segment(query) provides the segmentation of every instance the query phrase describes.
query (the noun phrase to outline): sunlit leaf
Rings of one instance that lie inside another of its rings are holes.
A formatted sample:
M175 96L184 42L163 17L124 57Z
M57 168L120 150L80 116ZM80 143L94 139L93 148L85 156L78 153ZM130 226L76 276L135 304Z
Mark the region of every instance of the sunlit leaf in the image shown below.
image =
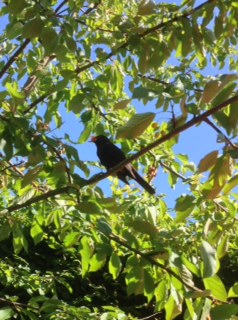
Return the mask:
M217 271L218 266L217 262L216 251L207 241L203 240L200 248L201 252L201 256L203 260L203 277L205 278L212 277Z
M208 154L202 159L201 160L198 166L199 172L203 172L208 170L213 166L216 164L217 157L218 155L218 151L214 150L216 151L213 151Z
M121 261L117 254L114 252L113 252L110 258L108 268L109 266L109 271L113 278L114 279L116 279L118 276L121 270L122 266Z
M155 115L154 113L149 112L147 113L137 114L133 115L127 123L122 127L118 129L117 134L117 138L122 138L131 139L135 138L139 136L144 132L154 119Z
M238 185L238 174L235 175L229 180L228 181L225 185L223 189L224 194L227 194L234 188Z
M229 290L228 295L229 299L231 297L238 297L238 282L236 282Z
M0 319L3 320L11 319L13 315L13 310L11 308L5 307L3 308L1 308L0 311Z
M71 232L65 236L64 240L64 244L66 247L70 247L74 245L76 243L77 243L80 236L80 233L78 232Z
M89 266L89 262L93 252L93 249L91 245L90 244L90 240L85 236L81 239L80 244L81 242L81 247L79 251L81 255L82 267L82 276L84 277L86 274L88 270Z
M225 302L227 299L227 293L224 285L220 278L216 275L214 275L214 276L203 279L204 283L206 289L211 290L212 294L212 295L214 298Z
M43 239L44 233L42 229L38 223L35 223L32 227L30 231L31 237L32 237L35 244L36 245Z

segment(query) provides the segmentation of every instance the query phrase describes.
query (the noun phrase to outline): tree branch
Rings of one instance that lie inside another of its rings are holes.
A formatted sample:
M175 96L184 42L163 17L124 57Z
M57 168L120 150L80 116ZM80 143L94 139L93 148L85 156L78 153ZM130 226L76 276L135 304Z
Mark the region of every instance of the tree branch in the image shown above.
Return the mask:
M16 59L21 53L30 42L30 39L25 39L25 40L22 44L15 52L10 58L8 61L0 71L0 78L2 78L2 77L14 62Z
M62 1L61 5L60 3L58 7L56 7L55 12L55 14L59 12L59 11L68 1L69 0L66 0Z
M33 204L49 198L53 197L57 195L67 193L70 189L74 189L73 188L72 186L66 186L59 189L51 190L45 193L38 196L32 198L23 203L19 204L13 205L7 208L2 210L1 213L5 213L6 212L10 213L17 210L27 207Z
M196 7L188 12L183 13L185 14L179 15L165 22L163 22L153 27L146 29L144 32L137 34L140 38L142 38L158 30L163 28L168 25L172 24L174 22L178 21L183 18L185 18L191 15L195 12L200 10L202 8L209 3L216 1L217 0L207 0L207 1ZM122 49L124 49L128 47L130 43L130 38L129 40L125 42L121 45L118 47L114 49L108 54L104 57L104 58L93 61L87 64L80 67L76 68L76 73L80 73L94 66L95 65L99 64L104 61L109 59L117 53Z
M105 173L96 175L96 176L88 180L84 179L84 182L79 187L91 185L97 183L111 175L127 164L135 160L141 156L145 154L154 148L169 140L173 137L184 131L189 128L205 120L209 116L215 113L224 108L230 104L238 101L238 95L237 95L223 102L219 105L205 112L189 121L180 127L176 128L172 131L158 139L154 142L145 147L141 150L129 158L126 159L116 166L109 170ZM59 189L52 190L46 193L32 198L25 202L21 204L11 206L2 211L10 212L24 208L38 202L60 194L67 193L71 189L76 189L76 187L71 186L66 186Z
M24 115L31 111L37 104L44 101L44 99L51 95L51 93L47 93L49 94L44 94L42 95L30 104L28 108L26 110L25 109L23 113Z
M172 270L167 267L161 263L157 261L152 257L147 255L147 254L142 252L139 250L132 247L123 239L122 239L116 235L112 234L108 235L103 233L105 235L111 240L112 240L121 245L125 247L134 253L140 256L148 261L153 265L165 271L171 276L172 276L178 280L180 282L187 288L194 291L201 292L202 292L202 290L185 282L179 275Z
M168 25L173 23L174 22L178 21L182 18L186 18L194 13L198 11L208 4L217 1L215 0L208 0L206 1L200 5L199 5L193 9L189 11L184 13L184 14L176 16L173 18L167 21L161 23L153 27L149 28L140 34L140 37L143 37L160 29Z
M145 154L149 151L165 142L169 140L180 133L197 124L205 120L206 118L224 108L232 103L238 101L238 95L237 95L223 102L219 105L201 114L201 115L194 118L183 125L181 126L176 128L167 134L161 137L155 141L148 145L138 152L129 158L126 159L119 164L113 168L107 171L106 173L98 175L95 177L91 179L87 180L86 185L88 185L96 183L102 180L111 175L123 167L127 164L137 159L141 156Z

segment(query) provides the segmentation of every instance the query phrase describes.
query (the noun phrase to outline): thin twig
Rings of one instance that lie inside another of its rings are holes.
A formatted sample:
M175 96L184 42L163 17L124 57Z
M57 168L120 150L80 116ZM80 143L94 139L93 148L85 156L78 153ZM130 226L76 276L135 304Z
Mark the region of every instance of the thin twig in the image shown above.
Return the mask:
M217 0L207 0L207 1L198 6L191 10L180 15L176 16L173 18L167 21L161 23L153 27L149 28L140 34L140 37L143 37L156 31L163 28L168 25L178 21L183 18L186 18L198 11L200 10L208 4L213 2Z
M24 161L20 161L19 163L13 164L9 161L8 162L9 165L0 170L0 173L12 168L15 170L17 169L17 172L22 176L23 174L20 170L19 172L17 167L16 169L16 167L24 163Z
M219 134L223 136L226 141L232 148L237 149L238 149L238 146L237 146L231 141L230 140L215 124L213 124L211 120L207 118L203 120L205 121L203 122L205 122L210 126Z
M92 13L90 12L94 10L101 4L101 0L99 0L99 1L90 7L82 14L87 15L90 13Z
M160 29L164 28L164 27L191 15L202 8L209 3L210 3L217 0L209 0L189 11L175 17L165 22L163 22L151 28L146 29L144 32L138 34L139 38L142 38ZM94 66L95 65L102 63L104 61L109 59L121 50L127 48L130 44L130 40L128 40L118 47L114 49L108 54L103 58L95 60L87 64L80 67L77 67L75 71L79 74L80 73Z
M146 253L141 252L141 251L130 246L126 240L122 239L118 236L114 234L105 234L108 238L112 240L125 247L134 253L141 256L142 257L148 261L153 265L158 267L161 269L165 270L168 274L172 276L178 280L186 287L191 290L199 292L203 291L202 290L185 282L179 275L172 270L167 267L146 254Z
M2 78L2 77L11 66L17 58L23 51L28 44L30 43L30 39L26 39L21 45L10 58L7 63L3 66L2 70L0 70L0 78Z
M60 3L58 7L56 7L55 12L55 13L59 13L58 12L68 1L69 0L64 0L61 4Z
M44 94L39 97L29 105L29 106L26 110L25 109L23 113L24 115L31 111L37 104L44 101L44 99L51 95L51 93L47 93L49 94Z

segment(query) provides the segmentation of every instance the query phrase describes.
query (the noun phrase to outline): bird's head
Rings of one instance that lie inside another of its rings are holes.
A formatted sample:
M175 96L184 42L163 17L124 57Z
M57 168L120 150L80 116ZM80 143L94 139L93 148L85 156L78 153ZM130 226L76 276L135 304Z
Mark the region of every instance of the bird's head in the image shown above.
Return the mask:
M104 141L109 141L109 140L106 136L102 135L98 135L100 136L92 136L90 142L96 143L100 143Z

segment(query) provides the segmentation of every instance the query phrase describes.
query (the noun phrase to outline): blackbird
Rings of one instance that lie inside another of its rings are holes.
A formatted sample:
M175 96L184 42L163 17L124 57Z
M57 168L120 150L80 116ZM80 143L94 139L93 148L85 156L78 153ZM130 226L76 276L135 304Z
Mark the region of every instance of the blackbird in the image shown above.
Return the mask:
M102 165L104 165L106 168L108 170L114 167L126 159L126 158L122 150L115 145L105 136L100 135L91 138L91 142L95 142L97 149L97 154ZM117 177L125 183L128 184L127 177L131 178L138 182L145 190L151 194L155 194L155 189L148 184L139 174L133 166L129 163L122 168L117 171Z

